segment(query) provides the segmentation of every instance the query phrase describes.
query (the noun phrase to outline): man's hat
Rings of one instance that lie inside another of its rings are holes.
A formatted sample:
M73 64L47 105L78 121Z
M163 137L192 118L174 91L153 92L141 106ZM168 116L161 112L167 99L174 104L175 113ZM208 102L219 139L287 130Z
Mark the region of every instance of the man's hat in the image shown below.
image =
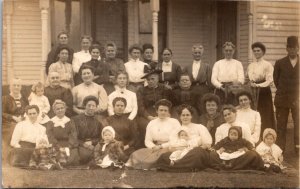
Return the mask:
M147 73L142 77L140 78L143 79L144 79L151 75L156 74L158 75L162 73L163 71L159 69L147 69Z
M296 36L289 36L287 39L287 47L293 48L298 47L299 47L298 37Z

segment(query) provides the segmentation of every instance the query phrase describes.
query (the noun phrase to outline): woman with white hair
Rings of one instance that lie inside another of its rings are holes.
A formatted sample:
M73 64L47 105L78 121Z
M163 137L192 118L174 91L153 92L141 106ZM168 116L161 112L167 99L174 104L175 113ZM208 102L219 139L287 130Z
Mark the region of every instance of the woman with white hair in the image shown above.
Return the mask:
M53 111L56 115L47 123L46 128L46 133L48 137L49 141L49 142L53 147L57 148L62 155L63 160L66 164L67 163L68 159L72 159L73 155L74 154L70 154L70 150L74 145L74 140L73 140L76 135L76 131L74 126L71 125L70 118L69 118L65 115L66 111L66 103L59 99L56 99L52 106Z

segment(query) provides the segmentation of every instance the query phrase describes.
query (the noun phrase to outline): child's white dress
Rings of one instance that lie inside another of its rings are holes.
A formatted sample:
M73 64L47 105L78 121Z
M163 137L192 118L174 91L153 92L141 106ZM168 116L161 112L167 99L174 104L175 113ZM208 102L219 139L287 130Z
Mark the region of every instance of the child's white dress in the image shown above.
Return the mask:
M173 152L172 153L169 158L172 161L177 161L181 159L191 150L195 147L198 146L198 140L194 138L194 139L189 140L179 139L178 140L174 145L173 143L173 146L178 147L183 144L187 144L188 146L185 148L181 150L177 150Z
M40 108L39 109L38 123L42 124L46 123L51 120L50 119L47 115L47 114L50 110L50 106L49 101L47 97L43 95L42 96L38 96L34 93L32 92L28 98L29 104L30 105L36 105ZM43 119L42 116L43 112L45 115L45 117Z
M280 167L281 168L283 168L282 163L280 160L280 158L282 155L282 151L278 145L274 144L273 144L270 146L267 145L263 142L261 142L256 148L256 150L260 155L262 158L265 164L274 164Z

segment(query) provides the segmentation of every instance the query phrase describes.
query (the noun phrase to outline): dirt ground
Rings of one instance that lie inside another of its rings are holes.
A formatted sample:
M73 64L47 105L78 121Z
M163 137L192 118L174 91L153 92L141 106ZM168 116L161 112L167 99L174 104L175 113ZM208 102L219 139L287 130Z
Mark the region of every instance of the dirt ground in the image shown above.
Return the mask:
M185 187L218 187L267 188L282 187L295 188L299 188L299 156L296 155L290 148L284 155L289 167L281 174L263 173L265 172L253 171L221 172L208 169L200 172L182 173L172 173L153 171L131 170L114 170L116 171L102 169L92 170L71 170L49 171L29 170L12 167L6 164L2 164L2 186L6 188L10 187L35 188L54 188L58 187L67 188L71 187L88 188L108 188L119 187L127 188L132 187L136 188L147 187L155 188L172 187L184 186ZM289 138L292 138L292 131L290 128L288 131ZM292 146L291 141L289 141L287 146Z

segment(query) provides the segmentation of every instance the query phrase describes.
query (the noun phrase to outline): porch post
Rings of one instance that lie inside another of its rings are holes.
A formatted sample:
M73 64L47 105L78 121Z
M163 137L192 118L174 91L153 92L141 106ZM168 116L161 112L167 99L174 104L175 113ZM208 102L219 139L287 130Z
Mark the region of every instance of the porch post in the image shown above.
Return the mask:
M45 68L47 59L47 55L49 50L49 29L48 27L50 26L48 22L49 22L49 4L49 0L40 0L39 3L41 11L41 15L42 31L42 55L41 74L41 81L44 82L46 81Z
M153 60L156 61L158 60L158 20L159 4L159 0L151 0L151 4L152 16L152 44L154 48L153 56Z
M12 17L11 19L13 12L13 1L6 1L4 5L6 5L5 8L6 29L6 47L7 65L7 81L9 85L11 80L14 76L14 74L12 62L12 21Z
M248 63L249 65L252 61L253 63L253 58L251 45L252 45L254 37L254 22L253 17L254 7L254 3L253 5L254 1L253 3L252 1L248 3L249 8L247 9L249 10L248 17L248 19L249 32L248 37L249 40L248 45Z

